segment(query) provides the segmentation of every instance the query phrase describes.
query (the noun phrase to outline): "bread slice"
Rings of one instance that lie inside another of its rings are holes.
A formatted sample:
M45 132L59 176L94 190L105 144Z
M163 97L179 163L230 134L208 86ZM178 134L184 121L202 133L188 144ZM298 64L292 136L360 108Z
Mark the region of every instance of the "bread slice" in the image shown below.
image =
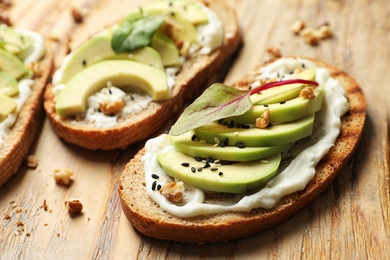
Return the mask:
M43 93L53 67L53 61L51 53L46 49L45 57L36 64L39 72L34 78L34 83L31 88L32 90L29 97L18 114L16 122L9 133L5 137L3 142L0 146L0 186L7 182L18 170L28 153L38 131L42 124L44 117L43 104Z
M63 119L58 116L55 109L55 101L51 85L49 85L44 95L44 105L47 116L56 134L68 142L93 150L109 150L118 148L123 149L136 142L147 138L157 131L181 110L186 102L192 100L204 86L209 78L223 66L238 48L241 43L241 35L234 10L222 0L204 0L203 2L216 13L222 22L224 30L224 41L222 46L209 55L198 56L185 62L177 78L172 93L172 98L161 102L151 102L145 110L135 115L129 116L122 121L117 123L115 127L104 129L95 127L84 120L78 120L71 118L67 119Z
M180 218L163 211L146 193L143 165L140 159L145 152L143 148L126 166L120 180L119 192L124 213L135 228L143 234L157 238L192 243L206 243L224 241L251 235L272 227L289 218L310 203L322 193L347 163L357 146L362 133L366 114L366 102L362 90L356 82L344 72L335 67L320 61L311 59L320 67L324 67L330 71L331 76L339 80L346 91L350 106L350 110L342 118L341 132L337 139L335 144L316 167L316 173L314 177L308 184L304 190L283 197L276 206L270 209L257 208L247 213L230 212L221 214L209 215L187 218ZM243 79L237 82L237 86L251 82L254 73L249 73Z

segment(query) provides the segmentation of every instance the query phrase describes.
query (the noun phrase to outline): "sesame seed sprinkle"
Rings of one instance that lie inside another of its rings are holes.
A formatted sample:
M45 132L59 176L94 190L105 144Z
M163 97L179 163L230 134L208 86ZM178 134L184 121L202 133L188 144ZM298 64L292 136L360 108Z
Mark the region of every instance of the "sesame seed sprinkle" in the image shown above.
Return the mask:
M187 167L191 164L185 162L184 161L181 165L185 167Z

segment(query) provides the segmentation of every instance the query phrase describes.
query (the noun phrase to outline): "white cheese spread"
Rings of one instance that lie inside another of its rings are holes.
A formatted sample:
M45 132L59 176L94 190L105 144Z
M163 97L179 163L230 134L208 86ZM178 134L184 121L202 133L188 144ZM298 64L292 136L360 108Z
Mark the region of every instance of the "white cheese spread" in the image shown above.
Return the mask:
M325 88L325 93L323 108L316 116L319 122L313 135L311 145L298 154L291 162L288 166L283 169L261 189L257 192L249 195L240 195L228 202L215 202L209 203L205 202L205 194L202 190L195 188L186 186L183 202L179 205L171 202L157 191L150 188L155 180L152 178L152 174L158 174L161 186L169 182L170 178L159 165L156 157L157 153L163 153L174 148L166 134L153 139L148 140L145 146L145 154L142 159L144 165L146 188L148 195L164 210L176 216L186 218L201 215L222 213L227 211L248 212L256 208L272 208L284 196L303 189L315 174L315 166L334 144L337 137L339 135L341 123L341 117L349 108L349 104L345 96L345 92L338 80L332 78L327 70L322 68L316 68L316 81ZM287 73L303 64L306 68L315 67L313 63L307 60L299 59L285 58L277 61L260 70L263 76L272 77L277 74Z
M18 82L19 92L18 96L12 97L17 103L17 110L15 113L9 114L5 120L0 123L0 145L2 144L7 133L9 133L17 118L17 114L21 109L23 105L26 101L30 95L31 91L31 87L35 81L27 78L26 79L22 79ZM32 38L34 42L32 48L27 51L22 58L23 62L27 65L33 62L37 61L41 59L45 52L44 41L42 36L35 32L23 29L18 28L17 31L22 34L28 36Z

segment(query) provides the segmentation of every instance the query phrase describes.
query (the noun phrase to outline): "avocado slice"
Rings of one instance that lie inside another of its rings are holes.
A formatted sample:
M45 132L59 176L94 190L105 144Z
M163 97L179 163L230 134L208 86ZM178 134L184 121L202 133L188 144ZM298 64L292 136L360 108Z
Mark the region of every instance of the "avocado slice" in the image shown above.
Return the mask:
M17 108L17 102L13 99L5 95L1 94L0 95L0 122L1 122L10 114L15 112Z
M283 102L290 100L299 96L300 90L307 85L298 83L294 84L285 85L278 87L268 89L253 95L250 97L253 104L269 104ZM292 75L289 79L296 79L315 80L315 68L309 68L297 74Z
M17 79L21 78L22 77L27 74L29 70L27 68L19 58L13 54L5 50L1 49L0 50L0 71L3 71L9 74L13 77Z
M90 66L83 70L72 78L65 86L58 96L56 107L56 112L62 117L66 117L86 112L86 101L89 96L105 87L109 81L114 85L130 91L134 88L142 89L148 93L156 101L160 101L170 97L170 92L167 85L167 80L165 72L141 63L129 60L105 60Z
M175 44L171 39L160 32L157 31L154 35L150 46L154 49L157 50L161 57L162 62L164 66L168 67L171 66L179 66L181 63L180 58L179 51Z
M264 184L276 174L281 160L281 155L279 154L273 156L266 159L266 161L258 160L246 162L240 162L232 164L218 166L216 171L213 167L202 168L206 163L196 161L193 157L192 157L176 151L172 151L162 154L157 154L157 159L161 166L167 174L183 182L188 185L210 191L234 193L243 193L261 188ZM183 166L182 163L189 163L188 167ZM191 171L196 168L195 172ZM203 170L198 171L200 168Z
M300 97L299 96L293 99L280 103L269 104L268 106L260 105L255 105L242 115L231 117L225 119L226 122L231 122L232 120L236 123L247 124L254 124L257 118L261 116L267 108L269 110L271 123L277 124L294 121L307 116L311 114L315 113L321 109L324 93L324 88L320 86L314 89L315 98L311 100Z
M0 28L0 42L4 44L3 48L7 51L10 52L15 55L20 55L22 54L32 47L34 42L32 38L28 36L18 33L14 28L6 26L7 25L1 25Z
M69 81L74 76L85 68L90 66L100 61L110 59L128 59L143 63L159 69L163 71L163 64L160 56L157 51L149 47L145 47L134 51L128 54L116 54L111 47L111 35L108 31L94 36L72 52L67 61L64 68L62 70L62 76L59 83L63 84Z
M265 147L245 147L243 150L235 146L215 146L211 144L198 141L199 140L192 140L193 133L189 132L184 134L179 136L175 136L169 135L170 139L176 150L181 152L189 156L195 157L206 158L210 157L214 159L217 159L229 161L247 161L263 159L277 154L286 151L290 147L289 143L275 146Z
M241 142L245 147L268 146L273 146L290 143L311 135L313 127L315 114L311 114L311 115L295 121L277 125L272 125L264 129L252 128L247 129L234 127L230 128L226 126L214 122L198 127L193 131L199 140L204 140L209 143L215 143L214 138L216 137L221 141L228 138L228 145L235 145Z
M208 22L208 18L207 14L203 9L198 2L189 0L161 0L159 1L154 1L143 5L138 9L130 13L125 19L136 17L140 14L147 15L173 14L178 17L187 21L192 24L196 25L203 24Z
M0 94L2 94L7 96L11 96L15 95L19 93L19 89L17 80L8 73L4 72L5 71L0 71Z

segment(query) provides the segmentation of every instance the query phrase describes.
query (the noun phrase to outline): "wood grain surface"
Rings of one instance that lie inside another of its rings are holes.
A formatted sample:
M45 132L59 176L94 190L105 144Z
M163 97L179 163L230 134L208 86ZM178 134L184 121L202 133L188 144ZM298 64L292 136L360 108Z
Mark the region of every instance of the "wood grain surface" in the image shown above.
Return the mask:
M365 0L229 0L236 9L244 37L244 44L228 72L224 82L230 83L241 77L249 68L270 58L268 47L278 47L283 55L294 55L318 58L338 66L356 79L365 92L368 105L368 115L361 143L351 161L327 191L313 203L285 223L257 235L224 243L201 245L191 245L162 241L142 236L134 230L122 213L117 192L117 181L125 164L143 144L138 144L123 151L93 152L64 143L56 137L47 121L42 122L41 131L30 153L40 159L38 169L29 169L23 166L15 177L0 189L0 259L268 259L388 259L390 252L390 184L389 164L390 42L390 0L369 1ZM129 10L143 1L139 0L14 0L9 11L10 18L15 26L31 29L43 34L47 39L55 55L57 67L68 50L78 45L99 29L116 21ZM292 34L290 30L291 24L298 19L306 22L307 26L313 28L328 21L335 32L333 37L322 41L315 47L306 44L303 39ZM74 183L68 188L56 185L53 178L53 170L63 167L74 172ZM64 206L65 199L78 197L84 205L83 214L72 218ZM75 23L71 14L72 8L83 8L86 12L83 23Z

